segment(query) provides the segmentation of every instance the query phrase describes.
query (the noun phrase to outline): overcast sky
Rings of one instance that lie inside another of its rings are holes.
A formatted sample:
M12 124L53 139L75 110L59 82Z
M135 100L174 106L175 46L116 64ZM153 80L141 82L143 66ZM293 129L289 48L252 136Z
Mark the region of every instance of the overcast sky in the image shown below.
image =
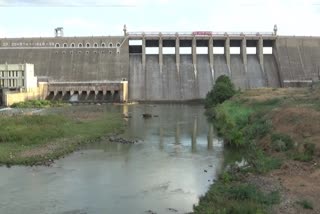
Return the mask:
M53 36L53 28L62 26L66 36L118 35L122 35L123 24L126 24L129 32L138 31L160 31L164 32L171 31L175 32L184 31L202 31L235 32L272 32L274 24L278 25L278 34L283 35L293 35L320 36L320 0L201 0L111 0L15 0L0 0L0 37L8 37Z

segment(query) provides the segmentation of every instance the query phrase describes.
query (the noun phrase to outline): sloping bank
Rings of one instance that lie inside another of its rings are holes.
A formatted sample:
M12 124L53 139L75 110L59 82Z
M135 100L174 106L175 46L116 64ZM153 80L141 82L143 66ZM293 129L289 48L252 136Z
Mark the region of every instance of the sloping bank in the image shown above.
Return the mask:
M223 137L228 151L233 150L234 158L239 162L231 161L226 161L224 171L216 182L212 185L207 193L200 200L199 205L194 207L194 213L215 213L219 214L230 213L320 213L320 178L319 159L320 137L320 90L316 87L312 89L261 89L251 90L238 94L231 99L207 110L208 116L218 131L219 135Z
M59 158L80 148L81 145L95 141L97 141L110 134L117 133L123 130L124 124L121 114L109 112L102 106L89 106L85 107L63 107L54 109L50 109L49 113L44 114L30 115L21 113L17 115L0 115L0 165L47 165ZM24 112L28 112L26 109Z

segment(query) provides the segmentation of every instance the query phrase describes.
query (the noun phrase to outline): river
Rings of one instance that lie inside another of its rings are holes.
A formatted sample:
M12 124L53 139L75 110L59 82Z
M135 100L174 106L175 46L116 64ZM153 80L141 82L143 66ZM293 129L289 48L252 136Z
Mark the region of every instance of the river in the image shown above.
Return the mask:
M223 160L223 144L216 136L212 126L208 124L204 112L203 106L196 105L168 104L154 105L142 104L138 105L120 106L109 105L101 106L111 111L117 111L130 115L124 137L141 139L137 144L119 144L103 142L92 144L57 161L50 167L0 167L0 213L7 214L96 214L108 213L113 214L142 214L151 211L158 214L167 213L186 213L192 211L193 204L197 204L200 196L204 194L212 183L221 169ZM142 113L149 113L157 116L147 119L142 117Z

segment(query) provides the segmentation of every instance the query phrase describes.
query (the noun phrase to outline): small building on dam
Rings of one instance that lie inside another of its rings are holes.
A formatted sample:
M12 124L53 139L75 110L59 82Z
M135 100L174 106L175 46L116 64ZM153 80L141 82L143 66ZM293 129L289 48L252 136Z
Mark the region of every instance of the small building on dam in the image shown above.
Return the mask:
M246 33L222 33L207 31L197 31L185 33L173 32L128 32L124 27L124 35L116 36L70 37L63 37L62 28L57 28L55 37L45 38L0 38L0 64L14 64L29 63L34 64L34 71L39 83L47 82L46 98L51 99L109 101L183 101L203 99L214 83L216 78L221 75L228 75L237 88L244 89L262 87L285 87L319 80L320 72L320 37L309 37L279 36L276 31L270 32Z

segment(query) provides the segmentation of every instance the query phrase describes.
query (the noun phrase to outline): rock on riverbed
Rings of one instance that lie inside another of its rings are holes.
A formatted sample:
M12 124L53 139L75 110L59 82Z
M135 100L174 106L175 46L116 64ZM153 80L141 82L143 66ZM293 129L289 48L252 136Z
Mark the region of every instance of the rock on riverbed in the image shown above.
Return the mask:
M134 144L140 142L137 140L133 140L125 139L121 137L112 136L107 139L111 142L123 144Z

